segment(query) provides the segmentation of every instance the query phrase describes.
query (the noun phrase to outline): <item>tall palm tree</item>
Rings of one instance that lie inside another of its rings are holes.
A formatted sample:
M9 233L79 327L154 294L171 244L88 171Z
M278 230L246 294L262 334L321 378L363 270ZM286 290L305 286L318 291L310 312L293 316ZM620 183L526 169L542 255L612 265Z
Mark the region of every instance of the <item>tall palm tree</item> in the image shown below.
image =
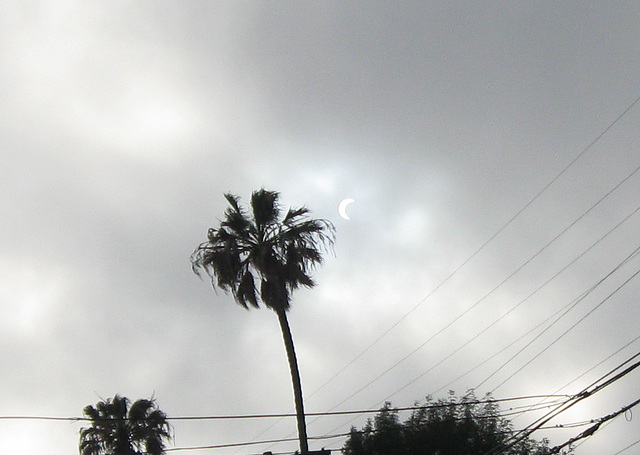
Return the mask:
M308 450L300 376L292 336L287 317L291 302L291 293L301 286L312 288L315 284L310 275L311 270L322 261L322 252L333 246L334 228L330 221L308 218L308 208L290 208L281 220L282 209L279 204L279 193L262 189L251 193L251 214L240 206L239 197L229 193L224 195L230 205L224 213L225 217L218 229L208 229L208 240L198 246L191 256L192 269L197 275L203 269L210 276L212 285L232 294L236 302L247 310L251 307L259 308L261 302L277 314L285 345L292 379L297 418L297 424L301 454L306 455Z
M171 429L165 413L158 409L154 399L140 399L131 404L127 398L115 394L115 398L97 402L95 407L91 405L86 406L83 412L86 418L90 419L91 427L80 429L80 440L79 447L80 455L136 455L140 454L159 455L165 454L164 443L171 438Z

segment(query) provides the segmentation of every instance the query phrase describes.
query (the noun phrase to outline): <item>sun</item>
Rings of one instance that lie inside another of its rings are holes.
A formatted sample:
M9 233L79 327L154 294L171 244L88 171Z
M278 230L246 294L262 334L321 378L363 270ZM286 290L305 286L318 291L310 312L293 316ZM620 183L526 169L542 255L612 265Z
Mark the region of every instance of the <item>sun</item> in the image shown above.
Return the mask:
M345 220L350 220L350 218L347 213L346 210L349 205L355 202L355 199L351 198L347 198L343 200L339 204L338 208L338 212L341 218Z

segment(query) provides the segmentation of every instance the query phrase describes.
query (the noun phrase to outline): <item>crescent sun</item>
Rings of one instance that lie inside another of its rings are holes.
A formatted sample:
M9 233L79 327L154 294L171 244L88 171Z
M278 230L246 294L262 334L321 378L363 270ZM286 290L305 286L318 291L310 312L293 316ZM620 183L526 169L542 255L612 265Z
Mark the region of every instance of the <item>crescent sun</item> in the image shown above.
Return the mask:
M345 219L346 220L351 220L346 211L347 207L347 206L356 201L352 198L348 198L341 201L338 207L338 212L341 218Z

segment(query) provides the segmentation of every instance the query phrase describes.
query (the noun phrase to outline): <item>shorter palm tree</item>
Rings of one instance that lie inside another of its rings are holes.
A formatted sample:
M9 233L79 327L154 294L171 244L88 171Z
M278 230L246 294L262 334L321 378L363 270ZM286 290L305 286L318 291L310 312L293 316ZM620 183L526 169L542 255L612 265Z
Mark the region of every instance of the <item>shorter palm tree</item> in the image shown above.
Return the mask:
M171 427L167 421L167 415L159 409L154 399L140 399L131 404L129 400L116 394L113 399L109 399L98 402L95 407L91 405L86 406L83 411L84 415L91 423L91 427L80 429L79 455L137 455L141 454L158 455L165 454L165 440L171 439Z

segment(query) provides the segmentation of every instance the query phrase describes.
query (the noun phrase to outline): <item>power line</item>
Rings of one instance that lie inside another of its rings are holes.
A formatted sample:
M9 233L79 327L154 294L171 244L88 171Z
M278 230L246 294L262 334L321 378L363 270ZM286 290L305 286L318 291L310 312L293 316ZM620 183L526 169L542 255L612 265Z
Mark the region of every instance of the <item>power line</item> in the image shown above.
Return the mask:
M625 376L640 366L640 362L637 362L609 379L605 381L606 378L614 373L625 365L631 362L640 355L639 352L612 370L601 377L572 398L567 401L534 422L508 440L505 446L498 449L492 450L484 455L496 455L501 453L528 437L534 432L538 430L552 419L581 401L594 395Z
M568 398L569 395L529 395L496 399L476 400L463 403L439 403L393 408L399 411L410 411L462 406L470 404L479 404L509 402L534 399L547 398ZM165 420L172 421L226 420L236 420L297 417L295 413L274 413L272 414L258 414L224 415L186 416L167 416ZM37 420L60 421L118 421L133 420L129 418L116 418L112 419L106 418L70 417L36 416L0 416L0 420ZM305 416L328 416L360 414L377 413L381 409L363 409L359 410L351 410L324 412L319 412L305 413ZM147 420L143 418L137 420Z
M185 451L196 450L215 449L239 447L264 444L272 444L298 441L298 438L284 438L280 439L276 439L260 441L256 441L233 443L210 445L183 447L165 448L165 452L174 451ZM325 440L348 436L348 432L343 434L317 436L308 436L307 439L312 440Z
M574 308L599 286L631 259L638 251L640 247L637 248L611 271L578 297L565 306L534 328L534 330L555 317L561 312L565 312L559 316L548 326L531 340L523 347L480 383L477 387L478 388L492 377L514 359L555 324L570 311ZM599 304L600 305L610 297L610 296ZM529 363L536 359L534 358Z
M437 403L393 408L394 411L412 411L456 407L480 404L509 402L543 398L553 398L560 399L569 398L569 395L527 395L521 396L495 399L475 400L460 403L456 402ZM225 420L274 418L295 417L295 414L247 414L245 415L220 415L198 416L168 416L167 421ZM166 448L165 451L183 451L243 447L264 444L273 444L297 441L297 438L288 438L283 438L258 441L203 445L199 446ZM30 420L79 422L88 422L98 420L113 421L132 420L128 418L110 419L94 419L86 417L29 416L0 416L0 420ZM356 410L308 413L307 416L324 416L378 413L381 409L367 409L365 410ZM317 436L310 436L308 440L325 440L348 436L350 433L342 433ZM547 407L552 404L547 403L542 407ZM510 415L508 411L505 415ZM517 407L508 410L517 409Z
M550 450L550 454L554 454L559 452L563 448L581 439L592 436L595 432L599 430L602 423L606 422L629 410L635 406L640 403L640 398L632 403L624 407L619 410L604 417L597 419L595 424L577 436L568 440L562 444L554 447Z
M640 439L638 440L619 451L612 455L618 455L622 453L639 443L640 443Z
M633 365L602 384L597 385L598 382L603 380L614 372L640 355L640 353L638 353L594 382L572 398L559 406L554 410L537 420L511 438L511 441L504 447L500 449L490 451L489 454L501 453L529 436L535 431L540 429L553 418L565 411L579 402L587 398L592 396L614 382L623 377L634 369L640 366L640 362ZM589 390L592 386L594 390Z
M557 395L553 396L549 395L541 395L542 400L549 398L557 398L552 402L539 403L537 404L510 408L504 412L499 413L501 417L505 417L516 414L521 414L526 412L530 412L551 407L560 403L564 402L563 398L570 399L574 395ZM521 399L532 399L536 396L534 395L520 397L503 399L473 400L475 401L458 402L420 406L415 407L415 410L448 407L454 407L463 406L471 404L477 404L494 403L518 400ZM351 423L356 419L352 419L330 430L330 433L337 431L341 427L343 427ZM394 406L393 410L406 410L412 408L395 408ZM521 411L513 412L517 409L526 409Z
M559 393L559 391L567 387L581 378L616 355L629 346L640 339L640 334L633 339L601 361L597 364L590 368L579 376L568 383L558 389L553 393Z
M390 408L395 412L442 408L457 407L480 404L511 401L540 398L540 397L553 398L549 395L532 395L527 396L499 399L477 400L472 400L464 402L455 402L437 403L421 406L399 407ZM231 443L169 448L165 449L167 452L172 451L178 451L201 450L240 447L264 444L274 444L290 442L294 442L298 439L286 437L275 439L256 441ZM324 435L307 437L310 440L325 440L350 436L351 432L348 433L328 434ZM380 409L375 410L357 411L348 411L343 413L370 412L380 413ZM554 398L571 398L567 395L558 395ZM500 414L501 418L509 414L509 413ZM567 424L568 427L576 424ZM548 403L547 405L543 407L549 407ZM493 416L487 418L495 417Z
M640 246L626 257L612 270L594 285L584 292L577 298L548 318L525 335L527 335L556 316L564 310L564 313L558 317L538 335L528 343L513 356L497 370L493 373L475 388L477 389L485 382L522 352L543 334L559 321L563 317L579 303L585 299L589 294L637 255L640 250ZM600 302L584 316L535 356L526 364L520 368L496 387L493 389L495 390L518 373L542 354L562 338L580 323L606 302L623 287L640 273L639 269L621 285ZM554 276L555 277L597 244L605 237L627 220L640 209L640 206L634 210L596 242L583 252L573 261ZM452 355L460 350L460 348L452 354L439 362L424 373L391 395L392 396L396 394L421 377L442 363ZM521 336L507 347L507 348L522 338ZM470 341L463 345L464 348ZM343 400L340 404L344 403L347 400ZM336 432L337 429L331 430ZM615 187L619 187L621 183ZM494 322L490 326L495 324L495 320ZM498 354L504 350L503 348ZM546 285L550 280L545 283ZM370 384L376 380L375 380L369 383Z
M535 360L541 355L549 349L556 343L563 338L572 330L598 309L605 303L623 287L636 277L640 272L640 268L622 284L618 287L604 299L570 327L566 330L553 341L526 363L505 379L497 386L493 388L493 392L503 385Z
M516 353L505 362L496 370L475 387L478 388L482 385L508 364L548 330L570 311L574 308L599 286L603 283L631 259L640 250L640 246L620 263L602 278L594 285L552 315L546 319L532 330L516 340L515 342L508 346L509 347L539 327L555 317L560 313L564 311L564 313L557 317L554 321Z
M552 393L558 393L573 383L577 381L616 355L632 344L640 339L640 335L629 342L608 356L604 359L581 374L577 377L560 387ZM536 406L545 404L550 402L545 402L543 398L543 400L531 406ZM516 418L523 414L524 413L519 413Z

